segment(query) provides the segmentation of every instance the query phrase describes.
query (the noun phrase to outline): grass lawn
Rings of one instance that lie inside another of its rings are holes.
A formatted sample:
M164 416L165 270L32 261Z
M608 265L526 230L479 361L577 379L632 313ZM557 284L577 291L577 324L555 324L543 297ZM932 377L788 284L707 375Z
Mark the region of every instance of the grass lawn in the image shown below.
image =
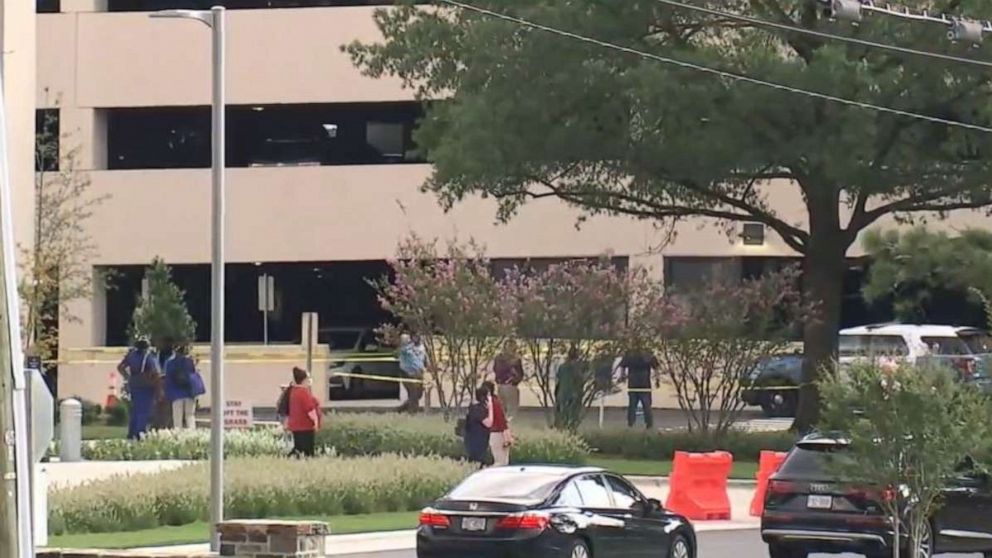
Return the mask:
M203 543L208 541L208 525L205 521L177 527L166 527L130 532L81 534L53 536L49 538L49 548L92 548L111 549ZM314 519L330 523L332 534L340 534L411 529L416 527L419 512L392 512L375 514L326 517L291 518L285 519Z
M91 424L82 426L82 439L87 440L114 439L122 439L126 437L127 431L127 426L112 426L101 424Z
M600 467L625 475L648 476L667 476L671 473L672 461L631 460L606 456L599 456L593 455L587 461L589 465ZM729 477L734 479L754 480L759 464L752 462L735 462Z

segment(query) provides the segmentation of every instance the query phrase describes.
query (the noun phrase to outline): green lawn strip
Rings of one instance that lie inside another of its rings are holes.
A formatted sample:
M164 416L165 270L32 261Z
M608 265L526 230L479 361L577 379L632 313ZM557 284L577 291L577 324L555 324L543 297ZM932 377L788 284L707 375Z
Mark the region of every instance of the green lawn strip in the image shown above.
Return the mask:
M50 537L48 547L55 548L118 549L155 546L167 546L187 544L204 543L208 541L208 524L203 521L182 526L165 527L129 532L101 533L61 535ZM340 534L411 529L416 527L419 512L390 512L373 514L325 517L297 517L280 519L302 520L307 519L323 521L330 523L332 534Z
M126 437L127 431L127 426L112 426L100 424L91 424L82 426L82 439L87 440L116 439L122 439Z
M603 468L620 474L632 476L667 476L671 473L672 461L635 460L606 456L593 455L586 461L589 465ZM754 480L759 465L754 462L734 462L730 475L730 479Z

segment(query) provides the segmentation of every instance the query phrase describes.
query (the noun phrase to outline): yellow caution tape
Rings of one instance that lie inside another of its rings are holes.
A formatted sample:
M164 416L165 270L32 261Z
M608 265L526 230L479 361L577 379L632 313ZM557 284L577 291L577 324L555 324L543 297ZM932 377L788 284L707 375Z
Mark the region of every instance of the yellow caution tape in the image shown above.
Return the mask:
M328 377L336 377L336 376L357 378L400 383L418 383L422 384L425 383L423 379L411 378L405 378L385 376L361 374L342 373L336 372L331 372Z

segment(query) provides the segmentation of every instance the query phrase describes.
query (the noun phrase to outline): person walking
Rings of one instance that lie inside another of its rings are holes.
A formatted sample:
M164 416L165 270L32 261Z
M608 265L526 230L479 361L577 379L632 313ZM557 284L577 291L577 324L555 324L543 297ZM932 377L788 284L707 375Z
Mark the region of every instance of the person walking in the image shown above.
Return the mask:
M503 351L493 361L493 371L497 388L498 396L502 403L508 420L512 421L519 409L519 384L524 380L524 371L521 358L519 356L515 340L508 340L504 345Z
M172 428L177 429L195 429L196 398L205 392L202 380L196 370L195 362L189 354L189 347L184 345L176 349L174 357L166 363L165 372L165 397L171 406L172 412Z
M482 385L488 390L491 397L493 420L490 429L489 446L494 466L507 466L510 462L510 453L513 443L513 436L501 402L496 392L496 387L493 382L487 381Z
M565 361L557 367L555 381L555 412L554 421L557 428L571 429L578 426L584 415L588 364L581 358L581 354L578 348L573 346L569 348Z
M406 399L399 408L397 412L417 412L420 408L420 398L422 397L424 372L426 367L426 349L419 335L402 334L400 338L400 344L398 352L398 357L400 369L407 376L402 384L406 393Z
M128 393L131 401L131 406L127 436L128 440L136 440L147 432L152 415L155 402L158 380L160 373L156 356L151 349L147 338L141 337L135 343L116 368L125 380L125 389Z
M478 465L480 469L491 463L489 456L490 429L494 422L494 407L490 390L483 385L475 390L475 402L470 406L465 420L464 435L464 441L467 460Z
M320 404L311 391L309 373L299 367L293 367L293 383L288 388L288 417L286 421L286 428L292 433L294 445L290 457L311 457L315 455L316 432L321 427L322 419Z
M638 406L642 407L645 425L648 429L653 428L652 371L658 369L658 362L654 355L645 350L633 350L625 354L618 367L624 370L620 380L627 382L629 403L627 413L628 427L633 427L636 421L636 415Z
M161 430L174 428L172 405L166 393L166 384L164 375L176 357L176 342L171 336L165 336L159 341L152 339L156 351L160 374L157 379L151 422L151 429Z

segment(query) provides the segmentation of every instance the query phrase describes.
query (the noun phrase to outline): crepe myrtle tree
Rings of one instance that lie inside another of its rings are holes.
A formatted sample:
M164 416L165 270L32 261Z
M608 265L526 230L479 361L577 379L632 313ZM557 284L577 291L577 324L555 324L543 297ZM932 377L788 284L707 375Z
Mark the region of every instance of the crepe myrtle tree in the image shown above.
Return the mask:
M634 345L651 351L659 361L658 375L673 388L679 405L685 413L688 429L723 435L733 426L744 406L741 393L752 384L751 375L758 363L774 355L786 352L794 340L800 325L817 319L815 306L803 301L798 288L798 269L788 267L739 283L713 279L690 289L666 290L659 285L648 283L638 290L629 321Z
M608 360L612 366L613 357L622 351L627 309L634 278L643 274L643 270L625 270L617 268L607 255L598 259L577 259L551 265L541 271L519 266L511 269L501 280L501 286L510 305L514 335L523 346L522 357L529 374L530 386L536 395L550 425L567 430L578 429L588 408L604 388L603 382L597 382L596 367L600 360Z
M399 320L400 327L388 326L380 329L380 334L396 339L400 329L421 335L427 354L426 386L437 396L438 403L445 414L471 403L475 389L484 379L489 365L500 349L508 329L508 309L483 248L473 241L462 243L453 240L442 245L436 240L426 240L414 235L400 242L395 259L390 259L391 276L372 281L381 306Z
M899 544L893 547L895 558L908 551L908 558L926 558L932 550L933 536L929 522L941 504L943 490L949 481L966 466L981 471L986 464L972 458L988 456L991 418L989 400L974 386L954 380L945 368L908 365L883 366L874 361L853 364L841 374L825 376L820 385L824 401L819 430L833 433L848 444L844 450L831 454L826 466L839 477L861 485L890 519Z
M805 325L805 379L796 426L802 430L815 423L818 412L817 377L836 352L846 254L861 232L890 214L905 219L991 205L989 137L978 131L836 103L824 99L713 76L440 3L425 9L409 1L375 12L381 41L345 45L355 64L371 77L397 76L422 99L446 101L430 103L414 135L418 147L434 165L424 189L435 193L446 208L479 194L498 201L498 217L508 221L525 202L552 197L592 214L624 215L657 222L702 217L732 228L739 222L762 222L803 258L805 297L819 304L821 319ZM474 0L469 4L628 48L831 95L960 122L989 125L991 105L987 102L992 73L878 49L864 48L668 7L654 0L542 2L526 0ZM963 48L935 38L932 27L897 18L879 18L854 29L829 20L818 3L805 0L701 0L698 5L814 30L857 34L860 38L931 51L951 51ZM980 20L992 18L992 3L982 0L927 1L907 0L902 4ZM781 213L783 197L799 201L802 215Z

